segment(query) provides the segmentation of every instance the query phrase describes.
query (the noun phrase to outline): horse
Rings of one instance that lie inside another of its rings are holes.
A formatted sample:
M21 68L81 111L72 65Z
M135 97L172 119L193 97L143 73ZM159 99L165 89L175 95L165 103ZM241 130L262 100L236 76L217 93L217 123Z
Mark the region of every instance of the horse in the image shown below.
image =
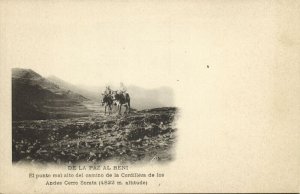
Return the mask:
M108 106L109 110L108 114L110 115L112 111L112 107L113 101L112 96L108 94L102 94L102 106L105 106L105 116L106 114L106 110Z
M121 108L123 104L126 108L126 109L124 113L129 113L130 111L130 97L128 93L126 92L119 93L115 91L114 91L112 95L112 98L113 100L116 104L118 108L119 114L121 114Z

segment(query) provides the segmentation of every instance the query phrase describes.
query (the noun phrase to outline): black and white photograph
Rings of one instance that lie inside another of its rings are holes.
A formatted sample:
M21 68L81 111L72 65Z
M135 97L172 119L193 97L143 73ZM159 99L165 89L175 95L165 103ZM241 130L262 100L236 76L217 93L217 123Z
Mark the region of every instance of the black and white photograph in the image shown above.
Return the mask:
M120 164L140 162L168 162L174 159L174 148L176 140L176 131L175 120L178 109L174 106L174 95L172 89L165 87L153 89L146 89L133 85L126 86L123 82L114 86L110 85L95 87L77 86L53 75L44 77L31 69L13 68L12 73L12 159L13 163L42 163L70 164L83 163L100 163L107 160L114 160Z

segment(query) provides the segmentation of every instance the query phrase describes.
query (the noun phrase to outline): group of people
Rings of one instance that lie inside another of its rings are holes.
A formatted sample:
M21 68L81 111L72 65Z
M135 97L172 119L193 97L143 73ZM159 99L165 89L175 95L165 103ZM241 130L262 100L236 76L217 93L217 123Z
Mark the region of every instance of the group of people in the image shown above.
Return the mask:
M122 82L121 84L120 82L120 89L114 92L121 94L126 93L127 89ZM110 87L109 85L107 86L106 87L106 88L103 94L106 95L112 95L113 91Z
M122 105L126 107L126 112L128 113L130 110L130 97L128 93L127 94L127 89L122 82L121 84L120 82L120 89L116 91L111 90L110 86L106 86L104 93L102 93L102 105L105 105L105 115L107 106L111 112L111 107L113 104L117 105L117 106L119 110L119 114L121 113L121 109Z

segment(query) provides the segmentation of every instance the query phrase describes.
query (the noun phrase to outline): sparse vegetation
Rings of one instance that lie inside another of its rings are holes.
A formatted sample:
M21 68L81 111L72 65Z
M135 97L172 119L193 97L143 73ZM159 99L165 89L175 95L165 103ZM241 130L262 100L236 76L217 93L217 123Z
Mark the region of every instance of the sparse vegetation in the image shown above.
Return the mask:
M67 119L47 120L25 121L19 121L13 122L13 162L63 163L92 162L96 163L108 160L116 160L121 163L128 162L134 162L142 160L150 161L154 159L161 161L169 161L173 158L172 149L175 139L175 133L176 129L173 122L176 110L173 108L163 108L158 110L135 111L128 115L122 116L104 116L103 113L95 113L89 117Z

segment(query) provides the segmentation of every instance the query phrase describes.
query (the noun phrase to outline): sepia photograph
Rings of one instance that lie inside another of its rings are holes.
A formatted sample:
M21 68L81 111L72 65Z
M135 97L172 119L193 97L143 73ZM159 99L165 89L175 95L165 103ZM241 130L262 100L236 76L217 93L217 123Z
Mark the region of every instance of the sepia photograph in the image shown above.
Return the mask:
M141 162L168 162L174 159L173 150L176 139L176 132L175 119L177 111L174 102L172 89L165 87L153 89L147 89L133 85L126 86L122 81L119 86L104 85L96 87L82 86L77 86L67 82L53 75L45 77L30 69L12 68L12 161L17 164L24 163L43 163L72 164L88 162L93 163L100 163L107 160L116 160L119 164Z

